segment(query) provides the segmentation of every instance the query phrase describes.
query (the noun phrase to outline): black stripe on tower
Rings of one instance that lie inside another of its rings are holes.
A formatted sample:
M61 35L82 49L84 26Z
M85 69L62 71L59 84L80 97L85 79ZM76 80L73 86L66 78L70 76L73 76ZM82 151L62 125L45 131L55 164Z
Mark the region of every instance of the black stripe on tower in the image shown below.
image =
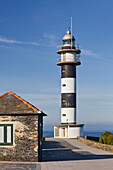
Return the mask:
M76 108L76 93L62 93L61 96L61 108Z
M62 65L61 68L61 78L76 78L76 66L72 64L67 65L69 64L64 64L66 65Z

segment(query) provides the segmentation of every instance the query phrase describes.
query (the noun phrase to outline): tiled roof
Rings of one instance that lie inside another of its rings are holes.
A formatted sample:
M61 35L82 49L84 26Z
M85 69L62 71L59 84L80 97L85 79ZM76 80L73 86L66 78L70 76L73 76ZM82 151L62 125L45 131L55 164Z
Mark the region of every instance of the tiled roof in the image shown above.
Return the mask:
M45 114L34 106L22 98L16 94L10 91L0 96L0 115L3 114L1 115L12 114L29 114L27 113L34 114L43 114L43 116L47 115Z

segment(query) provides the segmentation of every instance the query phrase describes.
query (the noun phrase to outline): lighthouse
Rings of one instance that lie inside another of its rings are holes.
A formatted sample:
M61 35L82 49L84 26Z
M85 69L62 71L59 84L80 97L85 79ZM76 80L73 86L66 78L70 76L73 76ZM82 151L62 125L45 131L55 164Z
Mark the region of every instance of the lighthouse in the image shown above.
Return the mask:
M76 101L77 101L76 94L77 94L76 87L76 67L80 65L81 64L80 55L81 51L80 49L80 45L76 45L74 36L72 35L70 29L68 28L67 32L63 38L62 41L62 45L58 45L57 48L57 54L61 55L57 58L57 65L60 66L61 66L61 124L59 125L54 125L54 137L57 138L57 137L64 138L76 138L79 136L83 136L83 128L84 124L77 124L76 117L77 112L77 108Z

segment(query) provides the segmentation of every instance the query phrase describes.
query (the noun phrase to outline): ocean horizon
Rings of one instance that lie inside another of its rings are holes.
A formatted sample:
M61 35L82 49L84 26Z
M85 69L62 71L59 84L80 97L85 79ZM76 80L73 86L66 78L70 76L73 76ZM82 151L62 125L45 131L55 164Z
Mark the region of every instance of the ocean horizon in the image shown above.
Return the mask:
M93 132L89 131L84 131L84 136L91 136L96 137L100 137L102 133L103 135L104 131L97 132L91 131ZM54 131L44 131L43 134L43 136L52 137L54 137ZM109 131L113 133L113 129L112 131Z
M90 124L86 124L84 130L84 136L87 136L100 137L101 135L102 134L106 131L111 131L109 132L113 133L113 124L92 124L94 125ZM43 136L54 137L54 131L52 130L44 130L43 132Z

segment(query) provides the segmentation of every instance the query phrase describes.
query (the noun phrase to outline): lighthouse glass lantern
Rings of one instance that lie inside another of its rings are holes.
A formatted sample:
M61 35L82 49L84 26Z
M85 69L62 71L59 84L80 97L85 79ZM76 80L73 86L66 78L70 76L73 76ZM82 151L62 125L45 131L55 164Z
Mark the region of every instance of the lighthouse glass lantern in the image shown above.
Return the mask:
M79 136L83 136L83 124L80 125L76 123L76 66L78 66L81 64L80 57L81 50L79 45L75 45L75 39L72 35L69 29L68 29L66 34L63 38L62 41L62 45L57 46L57 54L61 54L60 55L57 59L57 65L60 66L61 66L61 125L55 125L54 128L54 137L66 137L71 138Z

